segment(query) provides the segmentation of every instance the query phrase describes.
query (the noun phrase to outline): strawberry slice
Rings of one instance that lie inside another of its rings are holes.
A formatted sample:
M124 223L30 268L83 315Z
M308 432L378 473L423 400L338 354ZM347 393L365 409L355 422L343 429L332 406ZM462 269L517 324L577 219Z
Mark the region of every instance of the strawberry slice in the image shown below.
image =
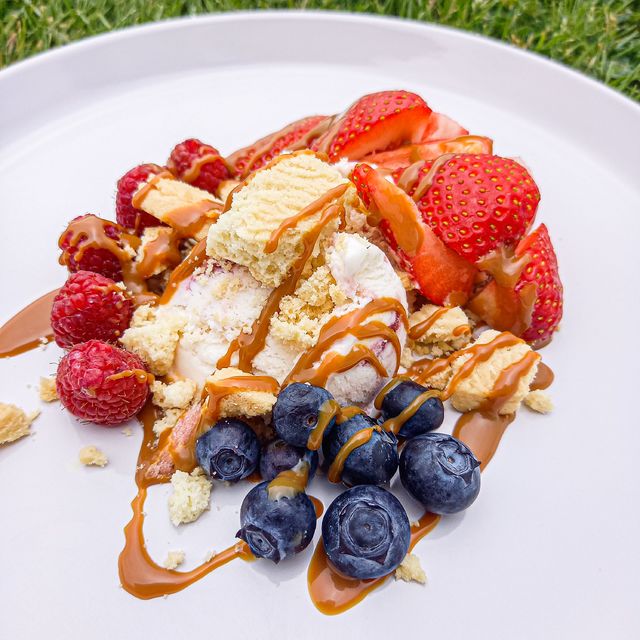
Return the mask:
M235 178L244 179L252 172L264 166L283 151L291 151L308 148L311 144L329 125L331 118L324 116L309 116L296 121L246 147L239 149L226 159L228 166L233 169Z
M394 171L419 161L432 160L442 155L452 153L492 154L493 141L488 137L464 135L459 137L403 146L393 150L370 155L365 158L366 162L374 164L378 167L390 171Z
M316 141L312 146L314 150L327 153L330 161L334 162L340 159L359 160L369 154L394 148L406 144L417 143L423 140L428 128L432 111L420 96L406 91L384 91L364 96L354 103L343 115L336 117L331 125Z
M426 129L422 139L423 142L434 141L469 135L469 131L467 130L458 123L444 114L432 112Z
M504 252L501 257L503 264L498 273L503 274L494 279L478 294L469 303L469 308L491 326L502 331L508 330L539 348L550 341L561 320L563 311L563 288L559 275L556 255L546 225L542 224L539 227L520 241L514 251Z
M423 221L414 201L399 188L384 178L383 174L373 169L368 164L358 164L350 176L370 214L368 221L372 226L379 226L399 264L412 275L417 282L422 293L436 304L463 304L471 292L477 270L439 240Z
M442 241L459 255L474 264L491 252L505 246L513 246L524 236L534 219L540 198L540 193L533 179L526 169L514 160L487 154L457 154L450 156L442 156L434 163L427 161L422 167L417 163L408 167L403 173L394 173L397 183L416 201L425 221Z

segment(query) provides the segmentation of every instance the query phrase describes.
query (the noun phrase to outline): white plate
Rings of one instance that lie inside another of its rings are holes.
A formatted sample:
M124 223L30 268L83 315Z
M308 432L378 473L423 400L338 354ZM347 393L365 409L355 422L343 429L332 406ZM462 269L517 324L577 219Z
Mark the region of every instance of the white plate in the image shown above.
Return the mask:
M457 638L632 638L638 627L640 517L637 460L640 436L636 407L640 364L635 325L640 314L638 243L640 201L637 183L640 109L617 93L544 59L465 33L394 20L327 14L234 14L171 22L110 34L40 56L0 72L1 323L36 296L58 286L66 276L57 263L56 239L68 219L88 211L112 217L115 182L124 171L142 161L163 162L174 142L195 135L228 152L304 114L338 112L359 95L384 88L403 88L421 93L431 106L459 120L474 133L493 136L497 153L522 157L533 172L543 195L539 219L547 222L557 248L566 291L563 328L542 356L556 371L555 412L546 418L521 411L484 476L481 496L468 513L442 524L416 548L429 577L429 585L390 583L343 616L322 617L308 599L304 575L309 555L274 568L263 562L230 564L178 595L151 601L137 600L119 588L116 561L123 542L122 527L129 518L139 431L130 439L115 430L77 424L56 405L44 407L33 437L0 450L1 523L0 636L14 640L38 637L92 638L221 636L242 638L423 636ZM193 565L210 549L227 545L235 534L241 491L215 487L212 510L199 522L175 533L166 518L164 486L149 504L150 551L161 561L168 549L183 547ZM0 362L0 400L36 408L38 377L52 372L60 351L53 347ZM80 446L91 442L104 449L112 461L105 470L80 468L76 460Z

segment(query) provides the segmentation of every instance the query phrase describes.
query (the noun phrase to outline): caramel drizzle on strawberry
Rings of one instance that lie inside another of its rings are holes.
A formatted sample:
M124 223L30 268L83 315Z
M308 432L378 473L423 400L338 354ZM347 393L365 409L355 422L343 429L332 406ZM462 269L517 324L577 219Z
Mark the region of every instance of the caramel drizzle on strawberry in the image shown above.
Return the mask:
M434 161L430 169L426 173L421 176L421 170L426 161L421 160L414 163L405 169L398 180L398 186L407 193L411 193L414 190L411 196L414 201L418 202L422 199L433 183L435 176L439 169L456 155L452 153L448 153L440 156Z

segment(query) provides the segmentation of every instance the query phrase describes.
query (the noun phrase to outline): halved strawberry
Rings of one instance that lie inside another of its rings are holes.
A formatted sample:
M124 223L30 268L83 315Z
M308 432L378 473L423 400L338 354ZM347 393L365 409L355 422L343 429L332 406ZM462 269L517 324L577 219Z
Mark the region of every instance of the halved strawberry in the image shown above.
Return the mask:
M556 255L545 224L541 224L539 227L520 241L514 251L504 252L500 259L502 264L494 279L478 294L469 301L469 308L491 326L499 330L508 330L536 346L540 347L549 342L562 317L563 309L563 288L559 275Z
M331 118L319 115L306 117L291 123L285 127L265 137L246 147L240 149L228 156L226 160L229 167L233 168L236 178L243 179L252 172L264 166L281 152L309 148L311 144L329 125Z
M422 138L422 142L434 141L463 136L469 135L469 131L452 119L445 115L437 112L432 112L429 119L427 127Z
M352 160L359 160L369 154L397 147L405 144L421 142L429 125L431 110L423 99L416 94L404 91L384 91L364 96L357 101L342 115L336 118L327 131L321 135L311 147L315 150L325 152L333 163L342 158Z
M487 154L458 154L451 156L443 156L434 163L426 162L423 167L413 164L397 177L398 185L405 189L416 201L425 221L442 241L459 255L473 263L500 247L515 245L526 232L534 219L540 198L540 193L533 179L526 169L514 160Z
M369 163L375 164L379 168L391 171L406 167L421 160L432 160L442 155L452 153L492 154L493 141L488 137L464 135L459 137L447 139L402 146L394 150L369 155L364 159Z
M358 164L350 176L370 214L369 223L380 228L399 264L412 275L419 285L422 293L436 304L461 304L465 302L471 291L477 271L475 267L467 262L442 243L423 221L415 203L399 188L384 178L382 174L366 164Z

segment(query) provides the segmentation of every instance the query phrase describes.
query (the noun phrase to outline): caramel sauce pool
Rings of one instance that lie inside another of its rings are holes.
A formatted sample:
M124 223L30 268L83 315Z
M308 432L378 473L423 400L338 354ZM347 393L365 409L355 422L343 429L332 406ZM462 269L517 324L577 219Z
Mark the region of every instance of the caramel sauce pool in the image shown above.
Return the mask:
M30 304L6 322L0 329L0 358L12 357L20 354L52 341L53 337L50 321L50 317L53 301L60 289L56 289L42 296Z

